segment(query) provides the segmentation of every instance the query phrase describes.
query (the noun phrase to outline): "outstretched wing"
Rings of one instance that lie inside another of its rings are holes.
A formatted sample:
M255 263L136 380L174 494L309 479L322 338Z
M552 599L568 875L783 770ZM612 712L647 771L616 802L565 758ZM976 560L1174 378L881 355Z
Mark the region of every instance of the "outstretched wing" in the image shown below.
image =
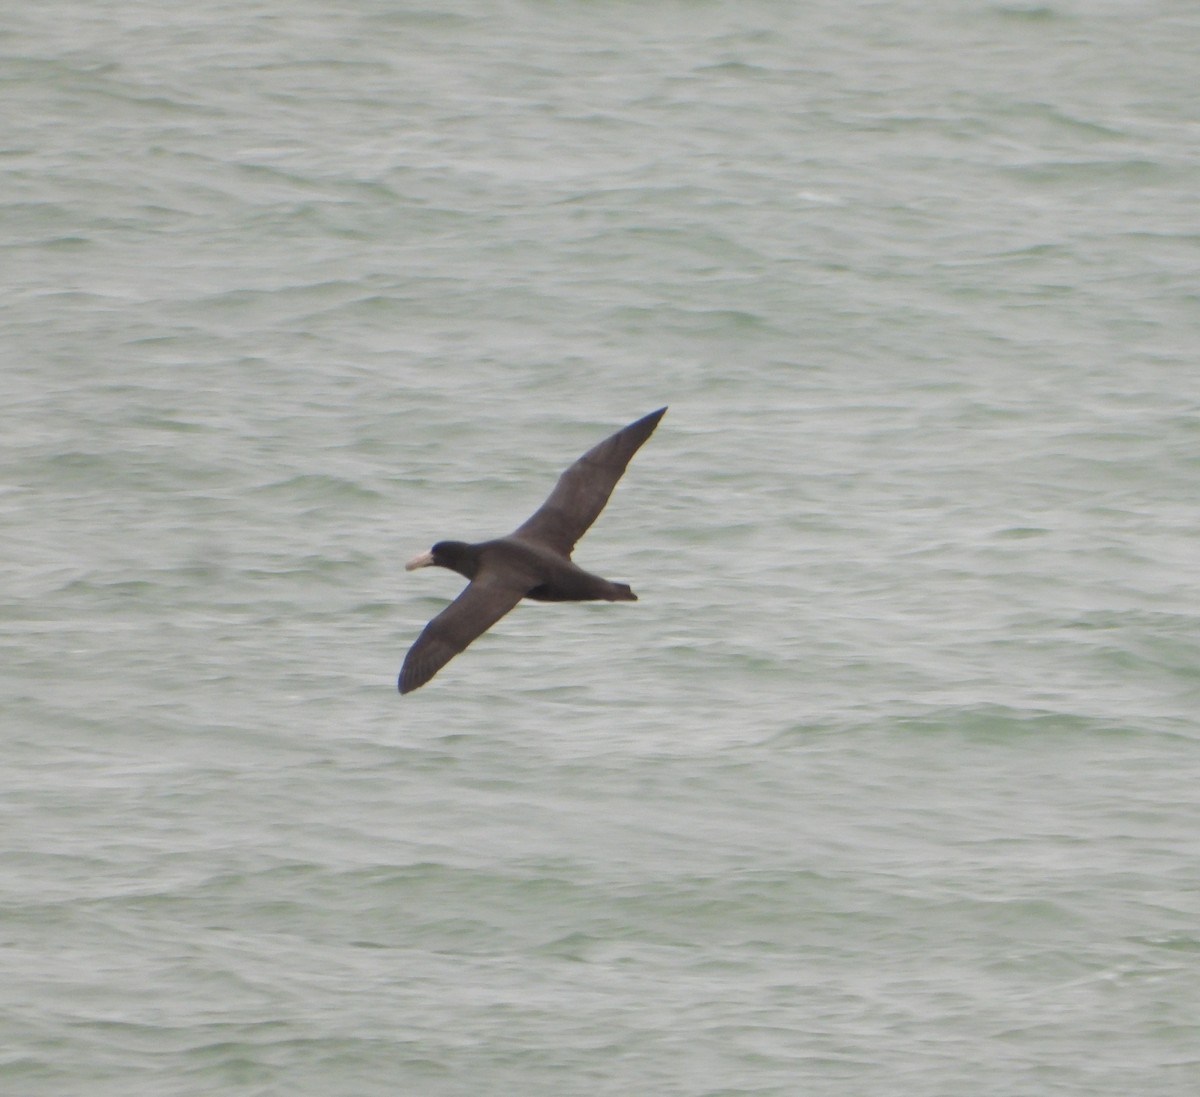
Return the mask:
M401 694L405 694L425 684L451 659L511 610L527 592L525 588L515 586L485 572L470 583L450 605L429 622L407 654L399 676L398 687Z
M588 451L563 473L546 501L513 535L522 540L544 544L569 557L575 545L600 514L632 457L650 436L667 409L663 407L620 430Z

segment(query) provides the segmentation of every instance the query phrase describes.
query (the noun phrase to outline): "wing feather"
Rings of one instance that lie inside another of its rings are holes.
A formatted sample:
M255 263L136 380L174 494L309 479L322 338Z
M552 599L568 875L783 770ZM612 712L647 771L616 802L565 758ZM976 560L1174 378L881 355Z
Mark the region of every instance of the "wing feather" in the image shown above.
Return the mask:
M450 660L516 606L527 590L485 573L469 583L456 599L428 623L407 654L398 681L399 691L403 694L413 691L426 683Z
M543 544L569 557L578 541L599 516L632 457L651 435L667 409L664 407L629 425L593 447L561 474L554 489L541 507L513 533L513 537Z

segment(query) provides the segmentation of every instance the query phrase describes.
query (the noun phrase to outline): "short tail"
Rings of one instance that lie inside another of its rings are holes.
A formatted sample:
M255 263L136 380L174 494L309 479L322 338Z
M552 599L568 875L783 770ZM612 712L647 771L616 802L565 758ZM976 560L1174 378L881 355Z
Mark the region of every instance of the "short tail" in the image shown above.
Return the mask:
M611 592L607 599L611 601L638 601L637 596L627 584L615 583L611 583Z

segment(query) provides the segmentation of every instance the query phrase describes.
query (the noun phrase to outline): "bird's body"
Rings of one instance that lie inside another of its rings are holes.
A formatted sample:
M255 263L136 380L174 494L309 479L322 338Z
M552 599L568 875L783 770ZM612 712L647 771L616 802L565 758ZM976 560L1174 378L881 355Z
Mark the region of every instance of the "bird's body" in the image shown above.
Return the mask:
M455 571L470 581L460 596L428 624L406 657L398 682L400 693L407 693L426 683L436 672L524 598L545 601L637 601L636 596L627 584L612 582L581 569L570 558L575 545L598 516L633 455L648 438L667 409L663 408L633 423L591 449L563 473L548 499L531 518L509 536L474 544L452 541L440 542L405 565L408 570L433 565Z

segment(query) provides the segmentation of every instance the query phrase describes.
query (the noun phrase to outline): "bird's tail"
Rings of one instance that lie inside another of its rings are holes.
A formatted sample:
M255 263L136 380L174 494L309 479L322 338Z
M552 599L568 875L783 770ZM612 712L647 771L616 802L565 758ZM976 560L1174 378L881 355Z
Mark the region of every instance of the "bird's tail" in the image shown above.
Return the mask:
M610 583L611 590L607 597L607 600L614 601L638 601L637 596L627 584L615 583Z

